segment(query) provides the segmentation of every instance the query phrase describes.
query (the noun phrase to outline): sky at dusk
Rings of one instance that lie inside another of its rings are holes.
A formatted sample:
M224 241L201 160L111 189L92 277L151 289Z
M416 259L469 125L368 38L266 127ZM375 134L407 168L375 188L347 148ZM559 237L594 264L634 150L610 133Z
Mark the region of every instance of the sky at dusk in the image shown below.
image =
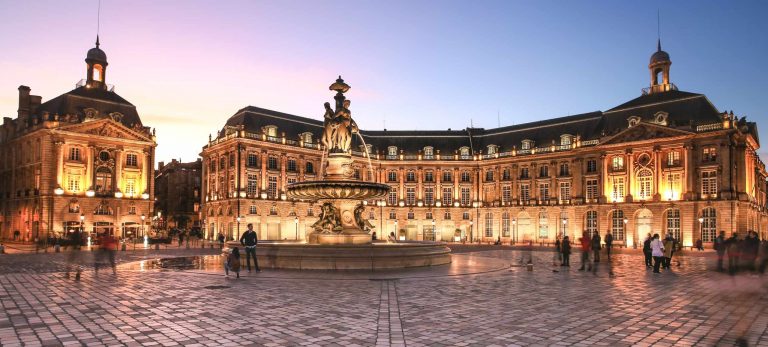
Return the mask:
M115 91L136 106L144 124L156 128L158 137L157 160L195 160L204 144L237 110L250 105L322 120L324 102L333 100L328 87L340 73L351 86L352 114L362 129L460 129L471 125L488 128L607 109L636 97L649 84L648 59L656 49L657 13L660 9L662 46L672 56L671 80L682 90L706 94L715 106L757 122L763 139L768 139L768 26L766 1L382 1L207 1L197 0L131 1L101 0L100 46L108 55L107 82L116 86ZM98 0L38 1L0 1L0 117L16 117L19 84L28 86L45 101L69 91L85 76L85 54L95 43ZM763 146L762 159L768 158L768 145Z

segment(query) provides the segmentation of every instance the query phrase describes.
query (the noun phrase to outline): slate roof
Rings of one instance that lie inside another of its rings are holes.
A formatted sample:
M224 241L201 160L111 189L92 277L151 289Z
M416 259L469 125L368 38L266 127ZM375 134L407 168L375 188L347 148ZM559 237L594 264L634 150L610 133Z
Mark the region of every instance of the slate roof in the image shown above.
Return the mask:
M131 129L136 124L142 124L135 106L114 92L99 88L89 88L81 86L41 104L36 108L34 114L40 118L45 111L51 115L56 114L62 115L69 114L75 114L83 117L83 110L87 108L92 108L99 111L100 116L106 116L110 113L117 112L123 114L122 123Z

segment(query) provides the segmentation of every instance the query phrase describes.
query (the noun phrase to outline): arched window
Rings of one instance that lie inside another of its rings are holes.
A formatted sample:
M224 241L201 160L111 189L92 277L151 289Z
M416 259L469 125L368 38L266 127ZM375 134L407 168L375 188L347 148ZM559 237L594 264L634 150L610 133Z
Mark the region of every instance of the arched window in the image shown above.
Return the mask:
M545 211L541 211L540 213L539 211L539 238L543 239L548 237L548 219L547 215Z
M488 145L487 148L487 154L489 155L493 155L497 153L497 150L498 146L494 145Z
M567 146L572 144L572 135L566 134L560 136L560 145L563 146Z
M306 167L305 173L310 174L314 174L314 165L312 162L308 161L307 163L306 161L305 169Z
M716 211L714 207L709 207L702 210L702 217L703 219L701 225L701 239L705 242L713 242L716 236L716 226L717 222L716 217Z
M96 171L96 176L94 188L95 193L104 195L111 194L113 190L112 177L112 173L110 169L105 167L99 167Z
M598 215L597 211L587 211L585 217L585 230L589 233L587 234L591 237L598 233Z
M680 214L680 210L672 208L668 210L666 214L666 227L665 234L671 234L676 240L681 241L681 229Z
M651 198L653 194L653 174L649 169L644 169L639 171L637 175L638 187L638 195L639 199L643 200L647 200Z
M619 241L623 241L625 238L625 227L624 218L625 220L624 214L622 210L613 210L611 213L611 232L614 240Z
M94 212L94 215L112 215L112 210L109 206L104 204L99 204Z
M93 80L103 82L104 78L103 69L102 65L98 64L94 64L93 67Z

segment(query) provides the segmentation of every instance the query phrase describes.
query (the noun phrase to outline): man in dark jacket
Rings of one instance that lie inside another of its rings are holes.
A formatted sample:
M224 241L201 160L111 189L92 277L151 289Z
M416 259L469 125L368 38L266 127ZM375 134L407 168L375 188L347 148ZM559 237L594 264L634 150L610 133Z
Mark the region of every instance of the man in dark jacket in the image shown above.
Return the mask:
M645 264L647 268L651 268L653 267L652 260L652 254L651 243L652 237L650 233L649 232L643 244L643 251L645 258Z
M259 272L261 271L259 267L258 262L256 255L256 247L258 240L257 233L253 230L253 226L250 222L247 226L247 231L241 236L240 241L241 245L245 246L246 256L246 262L249 273L250 271L251 273L250 258L252 255L254 262L255 271Z
M723 261L726 250L726 245L725 232L721 230L719 235L714 241L714 248L717 254L717 271L724 271L723 265Z
M610 231L608 231L607 233L606 231L605 242L605 243L607 254L608 259L610 260L612 245L613 237Z
M600 237L598 232L594 232L594 234L591 241L591 246L593 253L594 258L594 262L599 262L600 258L601 241L601 237Z
M570 243L569 238L566 234L563 239L561 246L562 258L562 262L561 266L569 267L570 265L571 244Z
M738 269L739 256L740 250L740 241L736 232L734 232L730 238L726 240L725 245L727 250L729 263L729 273L732 275L736 273Z

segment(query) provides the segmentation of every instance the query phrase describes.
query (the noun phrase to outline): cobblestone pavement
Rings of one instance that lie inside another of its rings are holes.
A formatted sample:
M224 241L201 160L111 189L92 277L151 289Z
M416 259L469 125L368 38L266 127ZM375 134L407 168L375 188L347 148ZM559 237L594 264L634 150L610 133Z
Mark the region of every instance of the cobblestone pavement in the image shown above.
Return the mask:
M66 279L56 270L34 265L48 255L36 255L17 263L12 257L0 256L0 346L31 345L98 345L297 346L454 346L593 345L732 346L743 335L751 345L768 346L768 279L744 274L732 277L706 270L711 258L699 256L679 257L671 271L655 275L642 266L642 258L635 254L615 254L611 268L616 276L608 276L609 266L603 261L595 273L577 271L578 255L573 256L571 269L552 267L552 253L503 249L455 254L452 266L380 273L337 273L264 270L260 273L242 273L241 279L223 277L218 256L207 256L201 267L185 270L156 270L149 261L122 265L117 275L87 271L80 282ZM534 260L533 272L518 264L530 255ZM199 254L201 250L177 250L172 256ZM152 258L165 254L137 254L133 257Z

